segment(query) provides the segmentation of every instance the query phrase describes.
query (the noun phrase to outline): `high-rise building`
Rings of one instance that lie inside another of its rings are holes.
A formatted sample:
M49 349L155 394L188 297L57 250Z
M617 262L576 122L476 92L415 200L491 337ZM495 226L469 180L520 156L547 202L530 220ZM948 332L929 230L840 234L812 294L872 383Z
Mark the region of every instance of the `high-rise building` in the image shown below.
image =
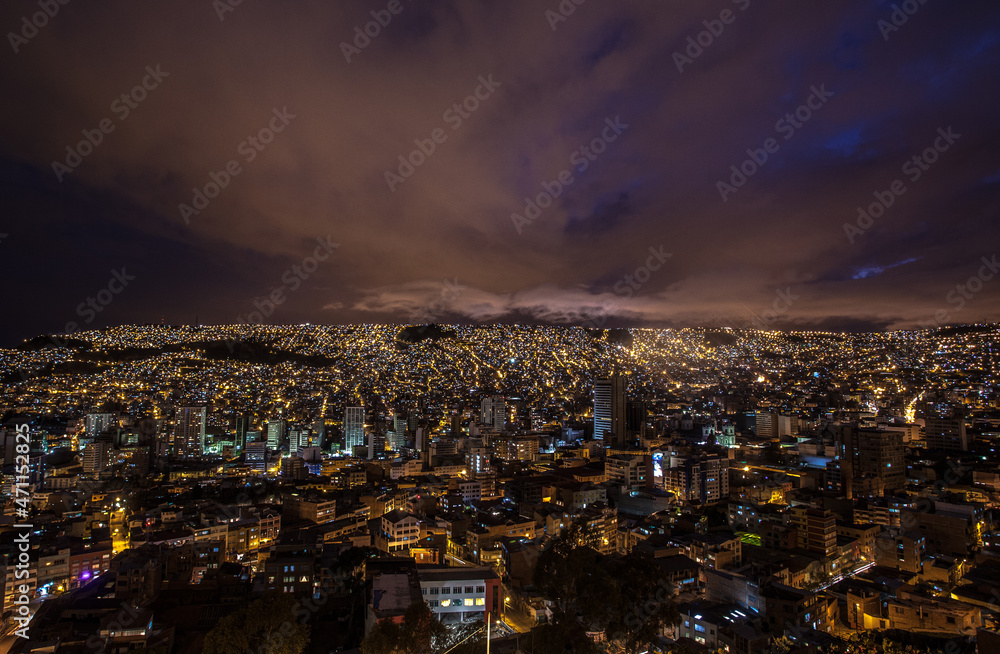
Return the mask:
M321 447L327 433L326 420L322 417L315 420L312 425L312 430L314 434L314 443Z
M368 444L368 458L373 459L380 454L384 454L386 447L386 433L381 430L381 428L375 428L368 435L369 439Z
M405 446L406 438L405 432L391 431L387 433L386 438L388 442L389 449L399 453Z
M396 452L400 452L406 446L408 434L408 423L405 412L400 410L393 412L389 421L391 428L386 435L386 439L390 449Z
M594 385L594 438L604 438L606 446L624 447L626 443L626 400L624 379L618 375L613 375L608 378L598 379Z
M538 431L542 430L545 424L545 418L541 410L537 407L532 409L530 413L531 429L534 431Z
M365 410L363 406L356 407L346 407L344 417L344 428L345 450L348 454L352 453L353 447L365 446L365 435L364 431L365 417Z
M105 430L113 425L114 421L114 414L110 413L88 413L85 418L85 433L88 438L95 438Z
M282 439L284 438L285 426L285 421L281 419L276 420L271 420L267 422L267 445L269 449L276 450L280 448Z
M969 445L964 418L936 418L928 417L925 421L926 447L930 449L949 451L968 451Z
M779 436L779 427L778 414L769 412L757 412L755 417L756 435L760 438L777 439Z
M482 398L481 407L480 421L484 426L488 426L498 431L503 431L506 425L507 411L505 398L498 395L493 395Z
M605 461L605 471L608 482L621 486L632 488L644 487L649 488L653 486L653 456L617 454L608 457Z
M841 428L838 455L840 460L841 486L847 499L854 499L856 484L865 477L873 477L882 480L880 485L885 493L905 488L906 480L903 440L902 432L861 429L855 426L845 426Z
M247 442L247 432L251 431L252 427L250 414L245 413L240 413L235 417L234 434L234 446L242 450Z
M313 438L311 430L307 429L294 429L289 431L289 454L294 456L302 449L313 445Z
M703 504L717 503L729 498L729 459L723 456L709 455L697 457L671 457L670 468L663 470L665 489L673 492L683 501L696 501Z
M645 401L628 401L626 404L626 432L629 439L634 440L645 436L645 432L647 415L647 407Z
M245 450L245 464L258 472L264 472L266 469L266 457L267 445L266 441L252 441L246 443Z
M777 414L777 434L778 438L795 435L800 430L799 419L795 416Z
M199 456L203 454L205 446L207 407L181 407L177 409L173 440L173 453L178 456Z
M536 436L523 436L513 438L505 439L497 443L497 451L499 458L508 461L537 461L539 454L539 438Z
M836 519L836 514L828 510L811 509L805 506L789 507L785 517L788 523L796 528L797 544L799 548L806 549L825 556L830 556L837 550Z
M399 434L405 435L408 430L407 418L405 412L400 411L393 414L393 431Z
M83 455L83 467L84 473L89 474L102 471L109 465L110 443L106 442L94 442L86 445Z

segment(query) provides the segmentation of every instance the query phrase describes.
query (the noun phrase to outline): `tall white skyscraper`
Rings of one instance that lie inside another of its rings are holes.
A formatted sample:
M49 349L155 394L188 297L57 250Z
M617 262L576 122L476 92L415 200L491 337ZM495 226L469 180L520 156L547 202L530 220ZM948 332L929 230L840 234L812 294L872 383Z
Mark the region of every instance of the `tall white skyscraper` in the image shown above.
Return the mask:
M313 432L307 428L305 429L297 429L289 431L289 454L294 456L301 450L312 446L316 444Z
M115 415L111 413L88 413L85 418L85 435L92 438L97 436L113 424Z
M365 424L365 410L363 406L357 407L346 407L344 417L345 450L348 454L352 454L353 446L365 446L364 422Z
M505 400L502 396L496 395L486 397L482 400L480 422L485 426L491 427L499 431L503 431L506 423L507 410Z
M280 419L276 420L271 420L267 422L267 448L273 450L277 450L280 446L284 435L285 425L285 421Z
M174 430L173 449L175 455L184 456L199 456L203 454L205 446L207 407L178 407L176 415L176 421Z
M606 439L605 445L611 445L619 447L625 446L626 421L626 403L624 379L616 374L609 378L597 379L594 385L594 437Z

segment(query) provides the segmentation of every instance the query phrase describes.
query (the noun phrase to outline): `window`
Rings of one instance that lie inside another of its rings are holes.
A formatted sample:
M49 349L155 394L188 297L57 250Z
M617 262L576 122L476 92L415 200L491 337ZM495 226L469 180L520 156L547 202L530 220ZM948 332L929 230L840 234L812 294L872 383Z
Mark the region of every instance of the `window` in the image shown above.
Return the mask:
M475 592L478 593L484 593L485 591L485 587L483 586L477 586Z
M476 598L475 601L475 605L478 606L484 606L485 604L485 599L483 598Z
M440 601L440 606L446 608L451 606L452 605L452 601L448 599L444 599Z
M427 591L428 592L426 588L423 588L421 589L422 595L427 595Z
M451 590L450 587L444 587L440 589L440 593L441 595L445 595L450 594Z
M470 586L468 587L464 587L464 592L467 594L472 594L474 591L474 587Z
M437 607L438 605L438 601L436 600L430 600L428 603L430 607Z
M471 598L467 598L463 600L463 605L466 606L473 606L475 601Z
M705 633L706 629L703 625L697 624L695 624L695 628L694 626L695 631L701 633Z
M435 587L432 587L430 590L430 594L433 595L438 595L439 593L439 589Z

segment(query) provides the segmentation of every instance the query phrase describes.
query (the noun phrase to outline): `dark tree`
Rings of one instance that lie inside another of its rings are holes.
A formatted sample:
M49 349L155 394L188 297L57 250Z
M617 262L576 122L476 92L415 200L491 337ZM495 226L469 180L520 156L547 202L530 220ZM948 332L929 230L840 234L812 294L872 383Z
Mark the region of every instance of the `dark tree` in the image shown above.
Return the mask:
M309 641L309 628L297 620L296 611L298 603L293 597L280 593L268 593L248 606L220 620L206 636L203 650L204 654L245 654L249 652L267 651L271 654L301 654Z
M436 645L447 637L447 629L432 613L426 603L419 601L409 606L404 615L401 623L385 620L378 623L361 644L363 654L426 654L435 651Z

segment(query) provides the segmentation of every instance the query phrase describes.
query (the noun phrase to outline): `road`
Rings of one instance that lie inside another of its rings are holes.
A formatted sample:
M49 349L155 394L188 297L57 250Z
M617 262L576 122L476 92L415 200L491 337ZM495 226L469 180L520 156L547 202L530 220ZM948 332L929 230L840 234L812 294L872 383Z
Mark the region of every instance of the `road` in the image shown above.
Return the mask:
M504 621L511 627L512 631L523 633L529 632L534 625L530 617L508 606L505 611L504 616Z
M463 560L450 554L446 554L445 559L450 565L457 566L473 566L474 564Z
M807 589L813 592L819 592L843 580L854 576L869 569L875 565L874 561L863 563L863 564L853 569L849 572L839 574L829 581L815 588Z
M0 638L0 654L7 654L20 638L13 634L11 634Z

